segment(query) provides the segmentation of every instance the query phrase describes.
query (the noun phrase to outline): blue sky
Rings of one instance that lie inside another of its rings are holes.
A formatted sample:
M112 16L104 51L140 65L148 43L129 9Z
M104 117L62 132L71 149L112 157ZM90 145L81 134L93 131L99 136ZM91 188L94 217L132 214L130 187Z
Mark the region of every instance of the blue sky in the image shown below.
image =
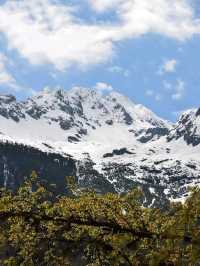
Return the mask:
M105 91L116 90L130 97L134 102L143 104L151 109L157 114L169 120L175 120L180 112L187 109L199 106L200 92L199 86L200 80L200 62L199 58L200 38L200 9L198 5L198 0L84 0L21 0L17 1L7 0L0 0L0 93L10 93L15 94L17 98L22 99L46 87L52 88L59 87L69 89L74 86L89 87Z

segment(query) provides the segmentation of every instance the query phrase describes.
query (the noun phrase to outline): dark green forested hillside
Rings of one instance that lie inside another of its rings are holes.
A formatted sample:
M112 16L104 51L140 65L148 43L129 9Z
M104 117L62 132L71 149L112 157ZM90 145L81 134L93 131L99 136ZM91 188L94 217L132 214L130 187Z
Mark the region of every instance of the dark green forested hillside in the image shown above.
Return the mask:
M68 185L71 189L71 196L61 196L56 198L42 185L34 172L30 179L15 193L1 189L0 198L0 265L38 265L49 265L100 266L119 265L123 266L136 265L200 265L200 190L195 188L185 204L178 203L172 205L165 211L144 208L139 204L141 191L134 191L125 195L107 194L103 196L97 195L91 191L81 191L77 189L72 178L67 178Z

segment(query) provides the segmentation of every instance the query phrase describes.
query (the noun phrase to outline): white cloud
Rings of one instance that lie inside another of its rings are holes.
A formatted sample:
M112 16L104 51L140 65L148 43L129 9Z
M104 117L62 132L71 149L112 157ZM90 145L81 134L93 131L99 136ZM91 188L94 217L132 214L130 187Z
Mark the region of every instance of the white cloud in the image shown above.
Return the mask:
M152 90L146 90L145 94L148 96L153 96L154 95L154 91Z
M123 0L89 0L90 4L91 4L92 8L98 12L110 11L108 10L112 9L117 8L115 7L123 2L121 1Z
M53 64L58 70L64 70L72 65L75 65L83 68L110 60L115 52L115 44L126 39L136 38L148 33L155 33L179 40L185 40L200 32L200 22L195 18L194 11L190 5L188 0L98 0L88 0L91 6L95 11L102 12L113 9L118 19L114 22L111 21L103 22L88 23L80 19L78 11L70 5L51 0L21 0L17 1L11 0L7 0L5 3L0 5L0 32L4 34L8 41L10 49L16 49L22 57L27 59L31 64L43 64L48 63Z
M158 102L162 100L163 98L163 97L162 93L159 93L154 90L149 89L145 91L146 96L151 97L153 97L154 100Z
M72 65L77 65L81 67L85 67L89 65L101 63L112 57L113 51L113 42L108 38L104 27L96 25L88 25L78 20L74 15L75 10L64 5L59 4L55 4L50 0L22 0L18 1L8 1L0 7L0 30L8 39L10 48L17 49L20 55L28 60L33 64L39 64L52 63L58 70L63 70Z
M125 69L123 73L124 77L129 77L131 75L131 71L127 69L126 71Z
M165 61L160 67L157 73L160 75L162 75L166 73L172 73L176 71L176 68L178 63L176 59L167 59L169 60L165 60Z
M109 9L113 9L118 16L121 23L121 27L117 27L116 32L118 38L129 38L143 35L144 34L153 32L167 36L171 38L182 40L189 38L196 33L199 34L200 28L199 21L195 17L195 13L189 0L120 0L88 0L93 8L97 11L106 11Z
M126 69L125 69L122 67L115 65L116 66L112 66L108 68L108 71L112 73L116 73L121 74L125 77L129 77L131 73L130 70Z
M186 86L185 82L179 79L177 82L176 86L175 91L172 95L173 96L171 96L173 100L181 100L183 97L185 93L185 84Z
M112 66L108 68L108 72L109 71L113 73L121 73L123 70L123 68L118 66Z
M174 85L172 83L168 83L170 82L164 80L162 83L164 88L165 89L159 92L154 90L149 89L145 91L146 96L151 97L152 97L156 100L154 101L159 101L163 100L165 96L168 97L170 96L171 99L174 100L178 101L182 99L184 97L186 90L186 85L184 81L180 79L178 79Z
M5 85L10 87L17 88L17 86L16 82L14 78L9 72L7 69L6 65L9 63L9 60L4 54L0 53L0 85Z
M174 90L173 89L173 87L171 83L165 80L163 82L164 90L169 92L170 91Z
M110 85L106 83L102 82L98 82L98 84L97 82L94 88L99 91L101 92L108 91L112 91L113 89L114 88Z
M10 91L13 92L20 92L20 91L28 95L36 93L35 92L32 88L21 86L19 85L13 75L9 72L8 67L12 65L13 67L13 62L6 56L2 53L0 51L0 82L1 90L5 90L4 86L5 88L6 86L6 92Z
M166 72L170 72L168 73L172 72L175 72L177 64L177 61L175 59L171 59L171 60L166 61L163 67L163 70Z
M160 101L162 100L163 96L160 94L156 94L155 96L155 100L159 102Z

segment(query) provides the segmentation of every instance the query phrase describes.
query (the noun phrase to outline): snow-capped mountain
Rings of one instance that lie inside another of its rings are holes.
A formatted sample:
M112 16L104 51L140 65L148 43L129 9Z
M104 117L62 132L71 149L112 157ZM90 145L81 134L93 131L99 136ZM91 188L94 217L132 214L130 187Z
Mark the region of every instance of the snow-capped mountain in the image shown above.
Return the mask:
M171 132L169 136L168 137L168 141L175 140L182 138L185 140L188 145L193 144L191 145L196 146L200 144L200 108L198 109L193 109L183 113L177 124Z
M0 96L0 112L1 130L4 135L18 141L29 142L33 140L38 142L45 141L53 142L55 148L55 142L78 142L81 140L85 140L84 136L92 136L96 132L103 133L110 132L111 128L120 129L119 134L125 133L130 135L133 140L133 135L142 139L146 136L151 139L167 133L169 128L168 124L143 106L134 104L128 99L118 93L113 92L108 95L104 96L94 90L79 88L74 88L67 92L61 90L53 91L46 90L31 98L23 102L17 102L15 98L10 95L4 96ZM117 145L122 141L128 141L122 136L122 140L116 137Z
M3 177L1 183L7 186L20 183L19 179L24 177L30 171L37 168L41 175L48 175L48 171L43 170L47 168L46 161L52 170L49 174L51 178L55 183L64 178L64 173L66 168L66 175L75 175L80 186L94 188L100 192L114 191L119 192L127 191L137 185L141 186L145 192L144 205L152 206L161 204L168 199L177 200L187 195L187 187L196 184L200 183L200 132L200 110L191 110L183 114L178 122L174 125L160 118L143 106L134 103L126 97L116 92L105 95L94 90L76 87L68 91L60 90L51 91L45 90L29 99L19 102L11 95L0 95L0 138L1 142L0 157L0 171ZM22 174L16 157L29 165L27 172ZM40 164L33 164L41 158ZM52 161L48 158L52 157Z

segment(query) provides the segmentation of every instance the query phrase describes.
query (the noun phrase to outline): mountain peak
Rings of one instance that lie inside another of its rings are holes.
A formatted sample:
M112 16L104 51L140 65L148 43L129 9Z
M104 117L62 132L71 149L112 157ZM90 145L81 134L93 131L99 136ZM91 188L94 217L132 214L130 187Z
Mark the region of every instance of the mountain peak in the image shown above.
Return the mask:
M16 102L16 100L15 96L8 94L4 94L6 95L0 95L0 103L9 104L13 102Z
M97 91L95 89L83 87L78 86L74 86L76 87L72 87L70 90L66 91L70 93L70 94L74 94L72 93L79 95L95 94L97 94Z
M76 160L76 174L80 184L84 180L87 185L93 182L99 183L102 178L118 192L123 192L137 184L144 185L145 189L150 188L147 194L150 199L146 204L150 204L156 197L159 201L161 197L182 196L186 182L193 182L199 174L200 164L198 158L200 145L200 109L189 110L181 116L180 121L172 128L171 124L155 115L152 111L140 104L136 104L122 94L113 91L105 94L93 89L78 87L74 87L70 90L58 89L51 90L47 88L30 98L22 102L17 102L13 96L9 95L0 96L0 142L14 142L13 146L20 144L19 148L21 152L21 144L49 154L55 153L65 157L69 155ZM177 180L181 180L180 190L177 191ZM19 167L17 155L13 157ZM96 181L96 174L100 179ZM48 164L43 168L49 168ZM13 171L11 181L15 173Z
M196 146L200 144L200 108L192 108L194 109L185 110L187 111L183 112L174 128L174 131L173 129L168 137L169 142L170 141L175 139L177 140L183 138L185 142L189 145L191 145Z
M196 117L200 116L200 109L199 107L196 111L196 115L195 113Z
M101 131L105 129L112 135L112 128L123 127L125 132L124 136L132 134L134 138L142 134L145 135L147 130L151 128L160 128L152 133L148 140L156 136L160 136L162 129L165 135L170 124L158 117L142 105L137 105L125 96L117 92L112 91L106 95L94 89L79 87L74 87L70 90L58 89L51 90L47 88L33 96L22 102L16 102L12 105L8 103L14 100L11 95L3 98L7 104L5 109L4 105L0 110L0 118L4 119L2 130L8 135L13 135L13 139L17 136L23 139L26 135L28 140L33 135L36 140L47 139L56 141L60 140L66 142L70 140L80 141L84 136L88 136L94 131L99 132L95 134L102 134ZM19 132L16 129L16 123L18 123ZM23 123L23 131L21 125ZM6 123L5 119L9 120Z

